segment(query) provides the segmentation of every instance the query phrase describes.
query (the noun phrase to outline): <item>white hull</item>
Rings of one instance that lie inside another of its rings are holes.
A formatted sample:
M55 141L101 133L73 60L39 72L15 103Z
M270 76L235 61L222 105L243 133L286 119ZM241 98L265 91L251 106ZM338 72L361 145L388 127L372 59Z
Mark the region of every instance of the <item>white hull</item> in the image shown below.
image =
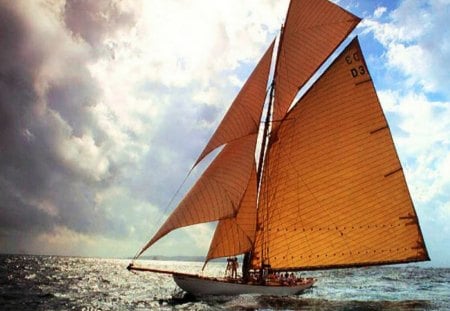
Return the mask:
M270 285L258 285L237 283L224 280L225 279L205 278L193 275L193 276L182 274L173 274L173 278L177 285L185 291L195 296L216 295L229 295L252 294L283 296L300 294L300 293L309 288L314 284L314 280L311 280L305 283L292 286Z

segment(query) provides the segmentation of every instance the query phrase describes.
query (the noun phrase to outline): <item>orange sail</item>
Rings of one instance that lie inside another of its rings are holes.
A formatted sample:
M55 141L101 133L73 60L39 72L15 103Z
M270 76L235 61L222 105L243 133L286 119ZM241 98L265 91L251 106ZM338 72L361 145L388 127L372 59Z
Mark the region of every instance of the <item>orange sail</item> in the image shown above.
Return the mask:
M207 257L206 261L215 258L238 255L251 250L254 242L256 226L256 204L257 190L256 167L254 167L245 193L240 203L239 208L234 217L220 220L217 226Z
M275 79L275 98L273 120L277 121L281 120L292 103L298 91L356 26L360 22L359 18L327 0L297 0L290 3L279 49ZM276 127L279 123L275 122L272 126Z
M239 93L230 107L219 126L202 152L195 164L196 165L208 154L213 150L218 147L229 142L248 135L258 133L264 101L266 96L266 90L268 82L270 66L272 57L274 42L273 41Z
M158 240L171 231L175 229L195 224L213 221L225 218L233 217L238 211L239 205L248 186L250 178L254 170L254 157L257 135L253 134L227 144L202 175L162 226L149 242L145 245L138 256Z
M256 241L252 265L257 268L264 262L279 270L300 270L408 262L427 260L428 256L413 205L387 123L380 105L357 39L355 39L340 55L282 121L275 137L271 137L261 188Z

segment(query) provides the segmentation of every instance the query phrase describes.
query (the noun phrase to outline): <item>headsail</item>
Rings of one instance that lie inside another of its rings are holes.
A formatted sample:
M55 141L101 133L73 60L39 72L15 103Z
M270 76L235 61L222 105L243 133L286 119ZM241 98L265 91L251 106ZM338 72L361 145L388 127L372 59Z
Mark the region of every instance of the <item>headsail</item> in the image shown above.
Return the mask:
M273 41L237 96L217 129L195 164L199 162L210 152L223 144L227 144L211 164L202 176L157 232L138 254L137 257L163 236L175 229L195 224L219 220L228 218L232 218L238 214L243 195L248 187L250 178L254 172L255 150L259 126L265 98L274 43Z
M258 133L266 93L272 56L275 39L267 50L241 90L237 96L218 127L197 160L195 164L197 164L208 154L216 148L222 145L245 136Z
M256 224L256 208L257 186L256 169L254 167L245 193L239 205L239 209L234 217L222 220L219 221L214 235L211 244L206 260L222 257L238 255L251 250L253 246L255 236Z
M138 256L149 247L172 230L190 225L218 220L233 217L238 211L239 205L246 190L251 175L254 170L254 157L257 135L253 134L227 144L187 194L154 236L144 247L138 255Z
M287 115L281 123L276 136L271 138L261 189L255 250L252 265L260 268L263 257L274 269L289 270L303 270L428 260L428 256L413 205L387 123L377 97L357 39L355 39L341 54Z
M290 2L277 62L275 88L275 98L273 120L281 120L290 106L299 90L355 27L360 22L359 18L327 0L296 0ZM272 125L277 127L279 122Z

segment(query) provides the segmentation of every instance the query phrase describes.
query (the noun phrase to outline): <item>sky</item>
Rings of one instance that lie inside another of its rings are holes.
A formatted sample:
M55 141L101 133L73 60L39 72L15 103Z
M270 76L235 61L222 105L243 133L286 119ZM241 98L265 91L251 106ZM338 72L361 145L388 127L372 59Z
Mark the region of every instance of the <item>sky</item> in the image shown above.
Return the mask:
M0 175L0 253L50 254L74 256L131 257L144 245L174 206L168 204L233 99L264 51L278 32L288 6L288 0L213 0L140 0L51 0L19 1L0 0ZM433 265L450 267L450 72L447 67L450 62L450 0L334 0L364 20L352 34L358 36L395 141ZM145 254L152 255L205 255L213 232L212 225L200 225L170 233ZM199 172L195 170L186 185L191 184Z

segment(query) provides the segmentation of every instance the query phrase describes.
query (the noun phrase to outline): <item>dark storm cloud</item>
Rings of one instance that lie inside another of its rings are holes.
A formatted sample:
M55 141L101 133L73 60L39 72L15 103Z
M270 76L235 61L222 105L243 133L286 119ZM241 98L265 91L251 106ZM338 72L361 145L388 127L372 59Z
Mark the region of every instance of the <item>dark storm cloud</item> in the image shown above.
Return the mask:
M71 0L66 2L64 19L67 26L72 32L80 36L92 46L97 48L101 48L106 34L110 34L123 27L132 25L134 21L134 17L132 13L120 11L119 4L108 0L98 0L94 1L88 0Z
M131 24L132 16L120 13L117 7L104 1L67 1L63 17L66 26L60 22L60 16L53 16L56 27L40 27L39 21L47 21L48 15L39 16L43 11L26 12L37 8L44 10L39 4L17 1L0 1L0 237L0 249L5 241L1 239L13 232L21 232L33 234L52 230L56 226L63 226L78 232L120 231L126 229L116 225L112 219L105 219L95 205L95 191L107 186L118 172L117 164L105 155L106 169L96 172L96 167L85 167L66 149L71 146L72 141L77 142L82 148L86 141L93 141L92 146L99 148L111 138L97 125L92 109L96 104L100 95L99 88L86 67L102 49L101 42L108 33L116 31L118 27ZM81 36L85 41L80 42L77 36Z
M26 130L31 123L33 107L37 97L33 89L33 70L43 56L38 54L28 55L25 47L27 40L26 26L15 11L3 3L0 12L0 44L1 48L0 53L0 165L1 196L0 209L3 228L14 227L18 229L22 229L22 224L27 225L27 221L20 221L21 218L29 214L42 225L47 221L45 217L31 207L21 193L35 195L39 190L36 184L45 179L45 168L37 163L36 157L30 155L29 150L30 146Z

